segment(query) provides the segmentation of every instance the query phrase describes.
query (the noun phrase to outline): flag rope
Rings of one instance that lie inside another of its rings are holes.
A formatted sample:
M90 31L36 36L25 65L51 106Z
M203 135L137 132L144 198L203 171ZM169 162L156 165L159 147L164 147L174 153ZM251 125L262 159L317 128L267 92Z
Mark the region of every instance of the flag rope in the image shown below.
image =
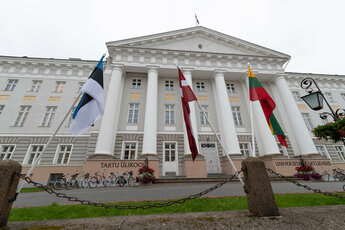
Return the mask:
M48 141L45 145L40 155L36 158L28 172L27 171L26 177L30 177L30 176L32 172L38 164L39 162L42 158L47 148L50 144L53 139L56 135L57 133L60 129L66 119L72 110L74 106L78 101L80 97L83 93L81 91L78 96L75 100L70 108L66 114L63 118L59 125L55 131L50 137ZM16 193L18 194L23 187L26 181L24 180L18 185Z
M238 171L236 167L230 157L228 153L227 153L221 140L214 129L205 113L200 104L198 100L195 100L197 103L199 107L211 128L218 141L222 147L222 148L226 155L232 167L235 172L239 172ZM244 187L244 183L240 175L238 173L237 176L243 187Z

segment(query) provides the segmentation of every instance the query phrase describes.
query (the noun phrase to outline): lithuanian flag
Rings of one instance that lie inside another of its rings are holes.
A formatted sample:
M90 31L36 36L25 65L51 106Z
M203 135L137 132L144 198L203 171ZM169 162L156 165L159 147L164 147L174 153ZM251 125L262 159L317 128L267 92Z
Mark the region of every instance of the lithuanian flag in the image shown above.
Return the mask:
M253 101L259 100L260 103L262 108L265 115L266 120L273 135L276 135L281 145L288 147L285 139L286 137L277 120L273 113L273 111L276 107L275 103L271 97L263 87L254 74L250 69L249 65L248 68L249 86L250 100Z

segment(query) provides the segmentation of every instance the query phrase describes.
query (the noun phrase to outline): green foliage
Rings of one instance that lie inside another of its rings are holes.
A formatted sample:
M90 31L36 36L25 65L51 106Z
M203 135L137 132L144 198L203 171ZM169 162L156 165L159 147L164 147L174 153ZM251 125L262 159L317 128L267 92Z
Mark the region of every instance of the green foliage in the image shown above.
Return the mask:
M331 140L334 142L338 142L343 140L345 136L345 117L339 119L334 122L328 123L324 125L320 125L316 127L313 131L313 134L320 139Z
M169 207L132 210L109 209L84 205L61 205L57 206L53 205L41 207L15 208L12 208L10 215L9 221L23 221L40 220L63 219L86 218L94 217L115 216L146 215L150 214L171 213L201 212L212 211L220 211L248 209L246 197L223 197L219 198L200 198L188 201L186 203L173 205ZM321 194L312 194L285 194L275 195L276 201L279 208L288 207L314 206L323 205L332 205L345 204L345 200L339 199ZM152 202L130 202L116 203L122 205L141 205L167 201L154 201Z

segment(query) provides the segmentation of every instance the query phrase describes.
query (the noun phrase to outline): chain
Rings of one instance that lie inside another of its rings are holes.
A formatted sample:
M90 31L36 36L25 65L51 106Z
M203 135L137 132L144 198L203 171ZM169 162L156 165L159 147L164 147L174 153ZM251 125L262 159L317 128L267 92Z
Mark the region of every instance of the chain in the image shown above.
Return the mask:
M284 179L285 180L294 184L299 187L302 187L309 191L313 191L314 193L318 193L323 194L327 196L332 196L341 199L345 199L345 196L337 193L326 192L322 192L320 189L314 189L306 185L302 184L295 180L293 180L281 174L276 172L269 168L266 168L268 172L277 176Z
M68 194L57 192L48 186L38 183L34 181L29 177L19 176L28 183L47 192L47 193L56 195L56 197L63 198L73 202L78 202L82 205L91 205L91 206L108 208L117 209L143 209L154 208L167 207L176 204L180 204L184 203L189 200L195 199L205 195L221 187L225 184L232 180L240 174L241 170L236 172L233 176L201 192L181 199L164 202L160 202L156 203L137 206L135 205L115 205L104 203L98 202L94 202L87 200L80 200L79 198L67 195Z

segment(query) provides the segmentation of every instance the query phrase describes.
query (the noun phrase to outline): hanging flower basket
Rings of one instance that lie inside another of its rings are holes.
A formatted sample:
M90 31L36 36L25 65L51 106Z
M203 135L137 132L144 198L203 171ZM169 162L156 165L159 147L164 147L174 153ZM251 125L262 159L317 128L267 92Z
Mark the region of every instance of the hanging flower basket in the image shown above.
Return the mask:
M312 178L319 180L321 179L321 175L320 174L315 172L315 169L311 166L306 164L302 157L300 157L300 167L296 167L295 169L297 172L297 173L293 175L296 177L301 178L305 180L310 180Z
M154 175L154 173L155 171L151 168L147 166L144 166L138 170L139 173L137 177L136 176L136 181L137 183L141 183L146 184L152 182L150 183L154 183L156 179Z
M318 126L312 131L315 136L318 137L319 140L323 139L328 140L335 142L343 141L345 137L345 117L343 117L333 122L325 124L326 125L320 125Z

